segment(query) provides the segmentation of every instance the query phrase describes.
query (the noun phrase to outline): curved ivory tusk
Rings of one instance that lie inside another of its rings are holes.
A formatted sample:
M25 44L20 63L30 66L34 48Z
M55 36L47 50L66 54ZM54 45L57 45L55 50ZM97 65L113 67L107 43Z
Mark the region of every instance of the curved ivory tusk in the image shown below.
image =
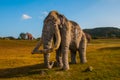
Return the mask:
M61 38L60 31L57 24L55 24L55 35L56 41L54 47L53 46L54 50L55 50L59 48L61 42Z

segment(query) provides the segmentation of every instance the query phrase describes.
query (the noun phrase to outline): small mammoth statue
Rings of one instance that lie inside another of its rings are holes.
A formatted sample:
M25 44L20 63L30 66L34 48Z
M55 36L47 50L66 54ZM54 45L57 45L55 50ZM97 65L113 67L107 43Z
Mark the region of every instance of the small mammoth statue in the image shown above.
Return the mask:
M80 61L81 63L85 63L87 62L86 57L86 46L87 42L86 37L84 33L80 27L76 22L68 20L64 15L60 14L56 11L51 11L45 19L44 21L44 25L43 27L41 40L38 42L36 46L32 52L33 54L36 53L43 53L44 55L44 63L47 68L52 68L52 67L54 63L55 62L50 63L49 59L50 57L50 53L54 51L56 51L56 61L59 67L63 69L64 70L68 70L69 68L68 55L69 49L71 52L71 61L70 63L76 64L76 54L77 50L79 53ZM40 47L43 42L43 48L44 48L43 50L39 50L39 46Z

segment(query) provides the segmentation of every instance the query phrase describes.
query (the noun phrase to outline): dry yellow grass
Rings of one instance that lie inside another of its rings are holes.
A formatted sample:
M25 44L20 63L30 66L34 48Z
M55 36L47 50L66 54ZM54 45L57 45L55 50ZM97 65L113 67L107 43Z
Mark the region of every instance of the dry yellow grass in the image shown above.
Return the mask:
M31 52L35 45L36 45L37 41L18 40L0 40L0 80L62 80L60 79L65 80L120 80L120 58L120 39L113 39L109 40L93 40L92 43L88 44L87 51L88 64L80 64L79 62L79 58L77 55L78 60L78 64L72 65L70 65L70 70L68 71L59 71L59 68L54 67L53 69L49 70L45 68L44 69L43 60L43 56L42 54L38 54L32 55ZM85 70L88 66L92 66L93 67L93 71L91 72L85 72ZM51 60L55 60L55 53L51 53Z

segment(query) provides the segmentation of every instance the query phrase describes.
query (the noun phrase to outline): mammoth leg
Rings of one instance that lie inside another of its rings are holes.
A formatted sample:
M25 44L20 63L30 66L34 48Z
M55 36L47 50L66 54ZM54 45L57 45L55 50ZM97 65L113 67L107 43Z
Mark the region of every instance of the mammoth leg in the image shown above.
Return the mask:
M50 57L50 53L46 53L48 54L44 54L44 63L47 68L50 69L53 67L54 63L55 62L51 62L51 64L49 61Z
M85 35L83 33L82 38L80 42L79 51L80 62L82 63L86 63L87 62L86 55L86 49L87 41Z
M69 68L68 55L70 42L71 37L70 39L70 31L63 28L62 33L62 37L61 48L62 58L63 66L63 70L69 70Z
M62 51L62 58L63 66L63 70L68 70L69 68L68 56L68 52L69 48L67 46L63 48Z
M71 60L70 64L76 64L76 51L75 50L71 50Z
M53 67L54 63L53 60L51 63L50 60L50 53L45 53L43 54L44 56L44 63L47 68L50 69ZM53 46L52 45L51 41L47 44L44 43L44 49L49 49Z
M56 52L56 56L57 66L61 68L63 67L62 59L61 50L59 48Z
M46 67L49 67L49 63L50 53L46 53L48 54L44 54L44 63Z

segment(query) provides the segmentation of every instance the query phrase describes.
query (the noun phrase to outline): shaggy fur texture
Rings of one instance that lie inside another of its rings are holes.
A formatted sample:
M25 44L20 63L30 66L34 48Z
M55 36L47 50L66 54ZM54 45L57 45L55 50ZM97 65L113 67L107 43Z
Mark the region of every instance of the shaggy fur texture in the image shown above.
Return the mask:
M68 52L70 49L71 53L71 63L75 64L76 62L76 54L77 50L79 52L80 60L81 63L85 63L87 62L86 57L86 43L87 43L85 34L84 33L81 29L79 25L76 22L68 20L64 15L60 14L56 11L51 11L45 19L44 21L44 25L42 33L42 40L44 48L45 49L49 49L47 50L53 49L51 50L56 50L56 59L58 66L60 66L63 70L67 70L69 69L68 56ZM53 64L53 62L51 63L49 62L50 54L50 53L45 52L44 57L44 62L47 68L52 68ZM39 47L40 47L40 42L39 42L33 51L33 53L37 52ZM53 44L54 41L54 46Z

